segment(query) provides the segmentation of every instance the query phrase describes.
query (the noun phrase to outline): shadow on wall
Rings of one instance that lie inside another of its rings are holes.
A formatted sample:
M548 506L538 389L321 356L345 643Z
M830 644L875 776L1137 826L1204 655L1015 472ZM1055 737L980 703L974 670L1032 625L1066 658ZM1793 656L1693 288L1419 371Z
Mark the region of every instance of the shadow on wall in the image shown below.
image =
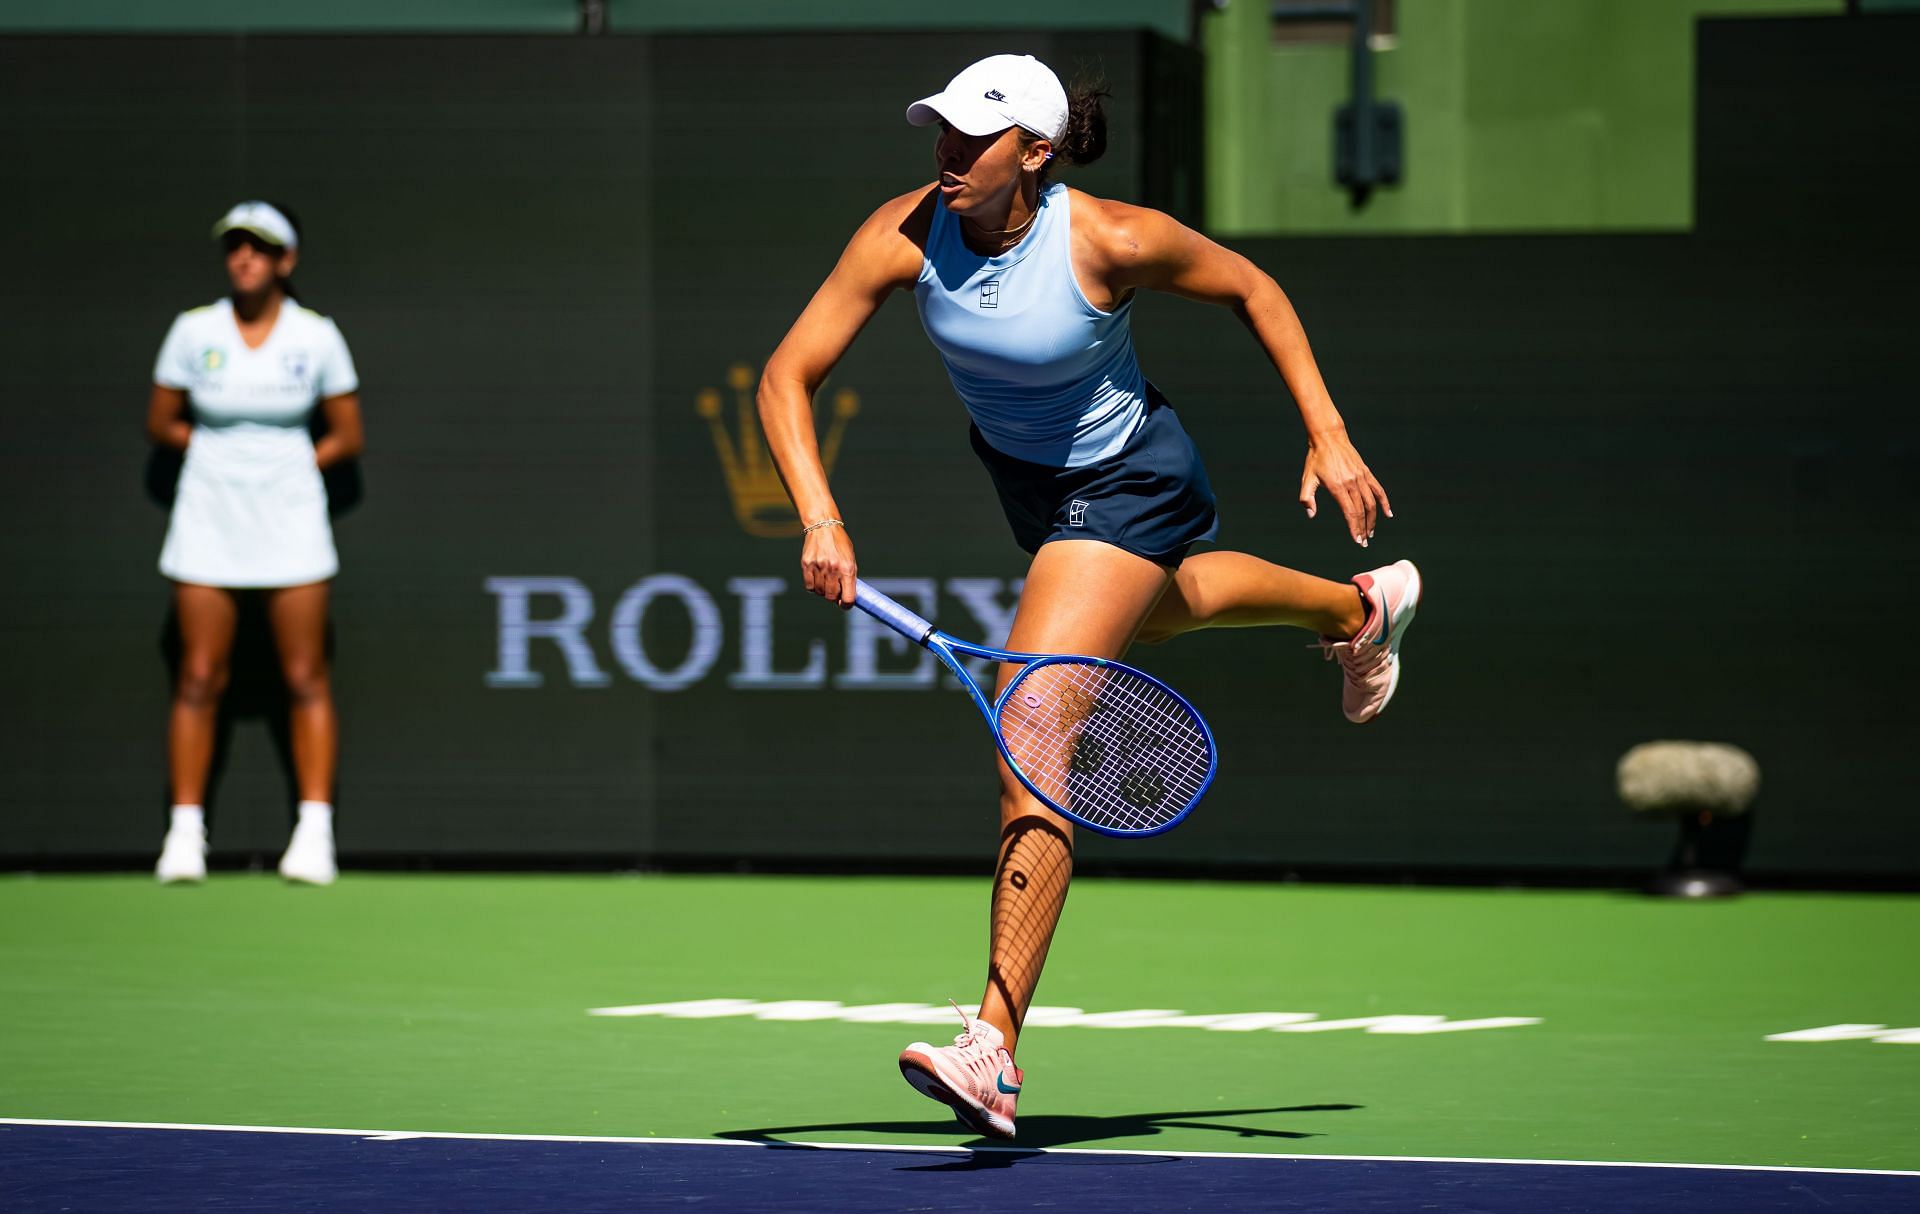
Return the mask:
M265 596L256 590L236 592L238 612L230 663L230 679L216 721L216 738L204 800L209 818L215 816L235 723L242 720L264 720L274 748L277 765L285 783L289 813L299 798L292 758L290 730L290 704L265 607ZM147 497L164 510L171 510L184 458L180 451L149 445L143 471L143 484ZM364 497L364 483L359 460L349 460L323 472L330 516L337 519L357 509ZM158 643L170 689L177 685L183 652L176 606L170 596ZM308 429L316 443L328 430L323 412L315 408ZM330 666L335 652L334 621L329 613L323 646ZM171 804L171 789L164 791L162 805Z

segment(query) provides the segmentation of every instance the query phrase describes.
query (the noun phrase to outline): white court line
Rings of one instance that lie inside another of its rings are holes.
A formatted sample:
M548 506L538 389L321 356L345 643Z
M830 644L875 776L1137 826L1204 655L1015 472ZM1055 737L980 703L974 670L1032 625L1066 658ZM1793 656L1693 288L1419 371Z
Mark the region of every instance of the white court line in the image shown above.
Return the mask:
M931 1145L834 1143L780 1140L519 1134L269 1126L15 1118L0 1118L0 1125L70 1128L129 1129L356 1137L375 1141L440 1140L708 1146L760 1148L801 1148L825 1150L968 1155L987 1152L1025 1154L1241 1160L1483 1164L1488 1165L1622 1168L1880 1176L1920 1178L1920 1171L1731 1164L1508 1158L1238 1152L997 1146L971 1147Z

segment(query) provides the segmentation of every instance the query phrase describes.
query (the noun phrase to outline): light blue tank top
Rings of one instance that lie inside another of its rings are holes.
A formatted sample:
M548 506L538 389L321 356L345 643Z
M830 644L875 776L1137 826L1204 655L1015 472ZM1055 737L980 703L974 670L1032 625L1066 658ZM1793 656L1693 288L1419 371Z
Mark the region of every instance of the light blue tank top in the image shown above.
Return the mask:
M1043 191L1033 228L1011 250L986 258L966 247L958 218L937 198L915 295L922 324L941 355L954 386L988 445L1012 457L1054 467L1079 467L1117 454L1142 426L1145 415L1146 387L1130 338L1130 298L1109 314L1094 307L1080 290L1071 263L1071 205L1064 185L1055 183Z

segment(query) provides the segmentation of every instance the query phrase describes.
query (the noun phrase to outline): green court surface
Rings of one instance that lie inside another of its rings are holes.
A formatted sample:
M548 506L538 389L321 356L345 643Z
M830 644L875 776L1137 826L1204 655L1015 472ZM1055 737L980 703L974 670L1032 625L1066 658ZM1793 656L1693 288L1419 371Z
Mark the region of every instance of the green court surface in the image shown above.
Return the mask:
M203 888L161 888L142 877L0 877L0 1117L633 1137L771 1136L805 1142L972 1142L944 1111L901 1082L897 1051L916 1038L944 1041L959 1023L896 1024L834 1018L833 1002L755 1008L755 1015L590 1015L588 1009L732 999L836 1001L851 1007L978 998L985 934L986 879L348 875L332 890L288 888L267 877L218 874ZM1864 895L1765 894L1709 905L1647 901L1627 894L1092 880L1076 882L1038 1003L1092 1013L1299 1014L1172 1025L1031 1025L1021 1044L1020 1144L1034 1146L1464 1157L1705 1162L1910 1170L1920 1165L1920 898ZM1768 1035L1853 1024L1856 1035L1838 1041L1767 1041ZM1539 1022L1471 1027L1458 1022L1516 1017Z

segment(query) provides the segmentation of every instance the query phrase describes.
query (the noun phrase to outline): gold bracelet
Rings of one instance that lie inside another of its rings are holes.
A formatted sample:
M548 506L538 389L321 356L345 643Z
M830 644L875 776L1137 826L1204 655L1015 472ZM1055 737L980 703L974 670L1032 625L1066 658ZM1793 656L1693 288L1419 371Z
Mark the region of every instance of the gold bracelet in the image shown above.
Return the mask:
M845 527L844 521L836 518L826 518L804 527L803 536L811 533L816 530L831 526Z

